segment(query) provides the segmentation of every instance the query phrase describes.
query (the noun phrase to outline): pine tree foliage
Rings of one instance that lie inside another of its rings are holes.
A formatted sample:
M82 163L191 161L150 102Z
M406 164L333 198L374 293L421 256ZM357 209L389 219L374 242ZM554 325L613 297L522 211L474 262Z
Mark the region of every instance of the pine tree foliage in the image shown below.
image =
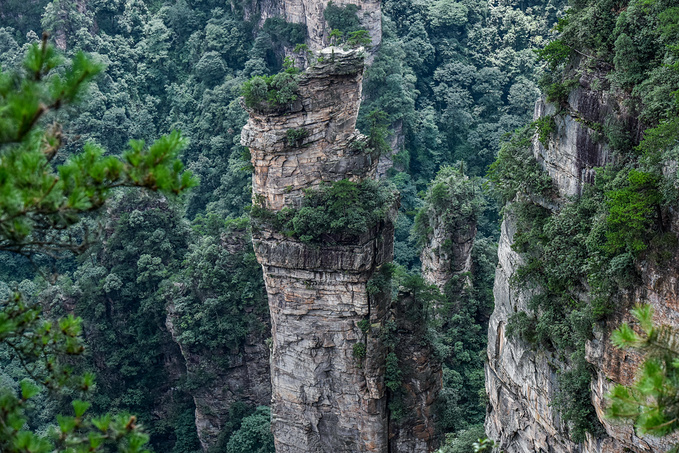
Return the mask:
M105 155L104 148L88 143L81 153L70 157L65 163L55 166L54 162L61 146L62 134L58 123L45 127L44 122L54 118L55 112L81 97L87 85L104 68L80 52L70 61L65 61L48 42L45 34L41 43L31 45L24 61L23 71L0 72L0 204L0 249L27 254L65 250L77 251L86 248L87 242L81 231L76 232L70 228L79 223L81 215L101 207L112 189L118 187L133 186L178 193L194 185L195 181L176 157L185 144L178 131L160 139L147 148L143 141L130 141L130 147L121 158Z
M636 306L631 312L638 324L634 328L625 322L614 332L611 339L612 343L620 348L637 350L645 356L634 383L630 386L616 385L608 395L610 405L606 413L609 418L634 421L636 430L643 435L664 436L679 430L679 329L668 325L655 325L653 321L653 307L649 304ZM671 451L679 451L676 446Z
M56 165L62 138L59 124L44 125L47 120L55 120L55 112L81 98L88 84L104 68L80 52L70 61L60 56L48 42L46 34L40 43L29 47L21 70L0 72L0 250L29 254L84 250L88 240L74 230L84 214L101 207L113 188L127 186L142 187L167 193L179 193L196 183L176 157L184 143L178 131L162 138L147 148L141 141L132 142L122 158L105 155L103 148L88 144L81 153L70 157L64 164ZM45 318L38 307L17 292L0 302L0 347L18 359L27 378L21 382L19 393L4 386L0 387L0 451L10 453L70 452L74 453L102 451L143 452L148 439L136 423L136 417L127 415L93 417L85 415L91 403L83 400L94 387L94 375L73 373L72 358L84 353L81 320L70 315L52 322ZM72 400L72 415L59 415L55 424L45 433L36 433L26 428L32 401L44 388Z

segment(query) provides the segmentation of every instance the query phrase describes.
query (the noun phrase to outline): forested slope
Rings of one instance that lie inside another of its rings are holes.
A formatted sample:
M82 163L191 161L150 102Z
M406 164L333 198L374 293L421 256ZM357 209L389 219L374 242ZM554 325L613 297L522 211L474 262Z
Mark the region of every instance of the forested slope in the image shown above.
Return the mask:
M77 108L59 112L58 120L64 124L65 143L60 160L92 140L116 154L122 152L131 138L150 141L175 128L190 140L182 159L200 180L200 185L177 201L151 195L140 199L121 192L93 222L103 225L101 240L87 255L57 263L39 255L35 260L43 274L22 258L3 253L2 278L7 285L43 302L51 315L73 313L83 317L88 350L82 367L99 375L94 411L123 410L136 413L150 434L153 450L179 453L210 449L233 452L271 451L266 409L254 409L268 401L267 379L269 322L262 275L251 248L244 215L251 204L249 152L240 143L240 132L248 117L239 100L243 83L254 76L274 75L281 69L285 50L305 41L305 27L260 15L266 4L215 1L54 1L5 2L0 8L0 62L5 69L19 64L26 46L45 30L67 56L82 49L107 66ZM444 387L438 406L439 432L459 432L473 427L480 437L485 407L482 367L486 325L493 306L491 291L498 235L496 202L483 194L481 177L495 157L503 135L530 121L542 69L531 49L543 46L565 5L551 2L415 1L388 0L383 3L382 42L366 72L358 128L368 135L384 128L394 152L382 155L383 162L394 161L386 175L401 192L401 206L396 227L395 260L401 268L393 277L433 307L426 337L443 366ZM478 224L470 266L434 296L407 272L420 272L420 253L429 243L438 216L448 225ZM325 17L329 27L348 33L357 29L356 9L334 7ZM30 422L38 430L64 408L55 403ZM3 380L15 381L21 374L16 362L4 355ZM209 395L227 386L228 390L212 401ZM391 380L395 389L400 385L396 371ZM453 165L434 180L440 168ZM45 277L58 270L57 281Z
M676 46L678 17L674 2L614 2L576 1L558 26L559 36L540 53L550 66L541 80L544 96L536 106L536 122L519 132L502 148L490 174L505 205L495 292L496 307L489 328L487 387L491 401L487 423L489 434L500 439L506 451L665 451L671 447L671 440L639 435L673 432L672 410L665 407L672 399L657 398L654 418L638 418L640 431L604 416L611 403L606 395L615 383L630 385L643 358L637 352L617 349L611 342L612 332L622 321L631 319L629 311L636 304L651 304L655 310L654 322L676 328L676 189L677 91L679 87ZM635 420L636 408L617 415ZM655 377L672 375L663 365ZM644 407L649 402L637 402L628 407Z

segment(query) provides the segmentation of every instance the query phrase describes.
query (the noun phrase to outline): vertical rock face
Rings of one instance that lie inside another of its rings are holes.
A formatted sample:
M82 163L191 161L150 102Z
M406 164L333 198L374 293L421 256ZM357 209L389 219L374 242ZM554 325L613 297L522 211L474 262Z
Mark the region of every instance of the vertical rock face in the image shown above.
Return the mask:
M592 400L599 419L607 434L598 440L590 437L582 444L575 444L568 439L567 429L552 406L554 395L558 387L557 374L567 366L553 354L533 347L521 341L505 338L505 327L510 316L519 311L527 311L530 295L510 285L510 278L522 263L522 258L511 247L517 223L509 214L503 221L498 253L499 261L494 285L495 309L489 324L488 361L486 368L486 388L489 398L486 426L487 435L500 442L502 450L508 453L550 452L609 453L628 451L639 452L666 451L669 447L669 441L656 438L638 438L629 424L614 424L604 418L605 404L604 396L615 383L630 384L641 359L635 354L615 348L610 343L610 332L629 316L621 311L595 330L594 338L586 344L586 360L595 367L595 379L591 382ZM613 157L606 146L596 142L593 131L586 124L602 123L612 115L631 133L632 140L639 139L642 128L637 119L625 113L621 100L606 96L591 88L592 79L599 78L598 83L605 83L605 77L596 72L581 76L578 87L570 95L568 101L569 110L555 117L557 129L546 149L535 138L532 151L552 178L562 198L581 195L583 184L593 180L593 168L610 163ZM679 325L677 256L676 252L671 265L662 269L644 263L641 270L643 284L627 295L629 299L620 303L620 307L631 306L637 301L645 301L654 305L657 323ZM539 100L536 106L536 117L555 113L554 108ZM671 229L676 233L679 229L675 218Z
M424 453L434 451L440 442L439 436L437 436L434 411L437 397L442 385L442 372L440 362L432 359L433 353L431 346L422 340L426 335L426 322L421 318L413 318L411 313L427 309L416 305L420 302L408 294L400 293L392 305L392 314L398 329L398 345L395 351L400 369L404 370L402 386L401 403L405 410L405 415L401 420L390 420L390 438L389 453Z
M272 427L278 453L329 452L387 452L388 426L384 380L385 350L379 338L379 331L386 315L389 294L369 294L367 284L377 267L393 258L393 225L385 222L351 243L309 245L265 227L253 232L253 241L257 258L263 267L272 320L271 380L272 384ZM273 211L300 205L304 190L326 182L348 179L356 181L375 176L376 163L356 144L364 140L354 129L360 101L363 61L361 51L325 50L325 61L301 74L298 99L286 112L250 113L250 118L242 133L242 144L250 148L254 167L253 192L255 201ZM301 143L292 144L285 138L289 129L305 129L308 133ZM366 354L355 353L364 345Z
M361 100L361 88L364 60L360 51L344 51L335 47L320 52L326 60L308 69L299 81L299 95L295 103L285 112L260 113L250 110L250 119L241 132L241 143L250 148L254 167L253 180L253 192L268 209L279 210L285 206L299 207L305 189L318 187L321 183L348 179L356 182L368 177L374 177L376 164L368 153L362 150L365 138L355 130L356 120ZM288 131L304 129L306 137L290 147L287 137Z
M430 284L435 284L441 291L454 275L469 273L472 265L471 254L477 230L475 222L464 224L453 230L439 217L431 218L432 233L420 256L422 264L422 277Z
M307 43L310 49L316 51L320 50L328 44L330 29L324 18L323 13L329 1L325 0L279 0L281 3L266 1L259 2L262 13L262 20L275 16L281 16L291 23L301 23L307 25ZM338 6L356 5L360 8L357 14L364 28L370 33L372 48L377 48L381 42L381 0L336 0L332 3Z

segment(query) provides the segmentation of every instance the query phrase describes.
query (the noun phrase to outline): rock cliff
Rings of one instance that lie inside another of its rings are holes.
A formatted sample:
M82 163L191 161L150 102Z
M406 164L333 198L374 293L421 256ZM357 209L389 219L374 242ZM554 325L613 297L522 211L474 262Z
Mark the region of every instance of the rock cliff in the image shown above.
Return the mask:
M272 320L271 380L272 384L272 424L277 452L387 452L388 422L384 381L385 350L378 334L386 316L390 294L369 294L368 282L378 268L392 258L393 226L387 221L350 243L309 245L264 226L253 231L253 243L257 257L263 267ZM250 118L242 133L242 144L250 148L254 167L253 198L271 211L299 206L305 189L344 179L355 181L374 177L377 163L357 143L364 139L354 129L361 97L361 84L364 64L362 51L323 50L325 60L300 75L298 100L286 111L265 113L249 110ZM307 130L303 142L292 145L286 138L287 130Z
M599 439L589 435L581 445L570 442L567 428L553 406L555 393L558 387L557 375L570 366L554 353L537 348L517 339L508 339L505 332L509 317L516 312L528 310L529 293L510 284L511 277L522 264L522 257L511 248L518 221L510 213L504 218L498 252L499 258L494 287L495 309L489 323L488 360L486 367L486 388L489 398L486 426L488 436L499 441L502 450L508 453L549 452L611 453L627 451L638 452L665 451L669 446L669 441L650 437L638 438L630 424L613 423L604 417L605 405L604 396L615 383L631 384L641 359L636 354L614 348L610 342L611 331L623 320L630 320L626 310L637 301L651 303L655 309L656 322L677 325L679 321L677 301L677 255L675 250L671 265L660 269L655 265L644 262L638 267L643 283L624 295L617 305L617 311L595 327L593 337L586 345L586 359L595 369L595 377L591 383L591 398L597 417L606 431ZM557 209L571 197L581 195L584 184L593 181L594 169L611 162L614 158L607 145L596 139L596 132L592 125L603 124L612 118L629 132L630 139L638 143L643 127L624 107L623 99L594 88L607 84L603 70L580 73L577 85L560 111L541 100L536 104L535 118L554 114L556 129L545 148L535 136L533 143L533 154L551 177L559 193L556 203L548 208ZM671 221L672 232L677 232L677 218Z
M330 29L324 18L323 12L329 2L325 0L283 0L278 2L267 0L258 2L258 6L261 12L261 18L262 22L269 17L284 17L287 22L305 24L307 28L307 44L311 50L318 51L329 44ZM381 42L381 0L337 0L332 3L338 6L356 5L359 7L358 16L364 29L368 31L372 41L371 46L375 50Z

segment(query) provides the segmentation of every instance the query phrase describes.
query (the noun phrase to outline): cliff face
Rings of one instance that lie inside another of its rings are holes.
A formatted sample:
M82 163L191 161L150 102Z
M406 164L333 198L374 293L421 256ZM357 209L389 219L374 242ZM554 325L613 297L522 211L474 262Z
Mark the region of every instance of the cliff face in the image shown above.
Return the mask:
M378 335L385 319L389 294L368 294L367 282L379 266L391 260L393 247L393 225L384 222L351 244L327 244L309 245L265 227L252 232L256 256L263 267L272 320L271 380L272 384L272 426L277 452L387 452L388 422L384 381L385 350ZM250 148L254 167L253 198L271 211L299 206L305 189L346 178L354 181L374 177L376 165L368 154L352 144L362 140L354 128L360 102L363 58L360 52L335 49L326 51L325 61L301 74L297 102L287 112L269 113L250 112L250 118L242 133L242 144ZM289 129L304 129L309 133L302 143L291 147L285 136ZM365 354L355 354L355 345L365 344ZM368 319L370 328L362 330L358 324Z
M329 42L330 29L324 18L323 12L329 2L325 0L288 0L278 1L265 0L258 2L262 21L275 16L284 17L287 22L305 24L307 28L307 44L311 50L318 51L325 47ZM376 49L381 42L381 0L337 0L332 3L337 6L357 5L360 9L357 14L362 25L369 33L372 41L371 46Z
M586 359L595 369L595 378L591 383L591 398L598 418L607 433L598 440L589 435L583 444L575 444L568 439L567 428L552 405L558 385L557 374L569 367L554 354L534 347L520 340L506 338L505 330L509 317L519 311L528 311L529 294L510 285L510 278L523 262L520 255L511 249L517 222L510 214L505 216L498 250L499 260L494 287L495 309L489 324L488 361L486 368L486 388L489 398L486 426L487 435L500 442L502 449L508 453L521 452L557 452L608 453L627 451L640 452L663 451L669 448L669 441L656 438L638 438L629 424L612 423L604 418L605 404L604 396L615 383L631 384L641 359L636 354L615 348L610 342L610 335L623 319L629 321L627 309L639 300L654 305L657 323L679 325L679 315L677 303L677 259L676 250L671 266L661 268L644 262L639 269L643 283L623 296L618 305L618 311L595 328L593 339L586 343ZM556 129L546 148L535 137L532 152L555 183L560 196L557 204L568 202L565 198L582 194L583 184L593 180L593 168L611 163L613 157L606 144L597 143L594 130L586 125L601 124L612 117L629 132L632 140L638 142L643 126L623 107L623 100L591 88L606 83L604 74L596 71L587 73L579 78L579 85L570 93L565 110L555 116ZM554 107L538 100L535 112L536 118L557 113ZM677 219L671 221L672 232L678 232Z

